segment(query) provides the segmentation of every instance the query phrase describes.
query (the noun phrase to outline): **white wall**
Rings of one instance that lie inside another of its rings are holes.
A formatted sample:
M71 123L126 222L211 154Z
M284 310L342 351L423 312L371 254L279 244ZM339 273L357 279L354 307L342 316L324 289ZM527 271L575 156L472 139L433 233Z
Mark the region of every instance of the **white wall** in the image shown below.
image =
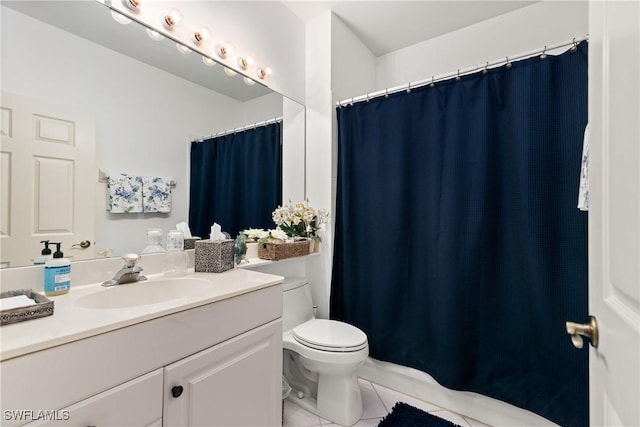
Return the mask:
M277 93L271 93L243 103L243 118L242 125L249 125L254 123L277 118L283 116L283 97Z
M311 282L314 301L318 306L318 317L328 317L332 259L333 225L335 218L335 186L337 175L337 136L335 104L337 97L352 90L367 91L373 89L375 57L371 53L337 16L329 11L307 22L306 44L307 58L307 102L307 197L314 208L324 208L330 211L330 223L322 232L322 246L320 255L309 258L307 262L307 276Z
M334 198L331 188L332 152L332 100L330 67L331 61L331 12L326 12L306 23L306 117L306 194L312 207L331 209ZM310 280L313 300L318 306L318 317L328 317L328 284L330 280L333 232L331 228L322 231L321 255L307 259L307 278Z
M377 58L376 73L376 90L402 85L412 82L454 72L459 69L464 69L503 59L507 56L513 56L569 41L575 38L584 38L588 32L588 1L543 1L479 23L390 53ZM364 93L351 93L345 97L361 95Z
M106 211L106 183L97 183L97 173L91 177L96 183L96 249L113 249L115 254L142 250L145 243L145 230L149 227L159 227L166 231L175 227L176 223L187 220L189 195L188 188L189 140L194 135L204 135L242 125L243 108L242 103L179 78L8 9L2 7L2 35L4 40L2 48L2 90L58 104L62 103L92 111L95 118L96 167L116 172L177 177L177 185L172 193L173 205L171 214L111 214Z

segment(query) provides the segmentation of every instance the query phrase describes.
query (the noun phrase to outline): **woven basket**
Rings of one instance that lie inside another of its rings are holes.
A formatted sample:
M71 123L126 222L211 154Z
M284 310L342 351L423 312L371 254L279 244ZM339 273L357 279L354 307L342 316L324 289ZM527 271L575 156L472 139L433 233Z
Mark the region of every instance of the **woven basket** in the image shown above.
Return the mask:
M21 295L25 295L36 302L36 304L23 307L19 307L0 311L0 325L5 325L52 315L54 310L54 302L42 295L37 293L30 289L22 289L20 290L8 291L0 293L0 298L6 298Z
M304 256L309 254L310 245L308 240L299 241L290 243L282 242L274 242L260 243L258 247L258 256L260 259L275 260L280 260L295 257Z

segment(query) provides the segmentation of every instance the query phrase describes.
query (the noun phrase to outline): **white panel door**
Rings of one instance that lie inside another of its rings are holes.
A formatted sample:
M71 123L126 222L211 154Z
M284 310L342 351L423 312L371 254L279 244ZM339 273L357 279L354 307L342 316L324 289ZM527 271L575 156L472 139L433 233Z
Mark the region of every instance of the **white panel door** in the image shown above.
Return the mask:
M277 320L198 353L166 367L164 381L164 401L163 426L206 426L210 427L253 426L280 426L282 410L281 381L282 375L282 322Z
M589 312L597 318L599 326L599 348L590 350L590 424L596 426L640 426L640 418L640 1L591 1L589 29L589 92L590 149L589 169L590 191L589 228Z
M43 240L62 243L62 249L66 257L76 260L94 257L94 237L95 139L93 118L91 114L63 106L47 104L39 101L3 92L2 97L2 138L0 184L2 195L2 206L0 226L1 251L0 256L3 267L30 265L40 254ZM89 241L92 245L86 248L75 245L83 241Z

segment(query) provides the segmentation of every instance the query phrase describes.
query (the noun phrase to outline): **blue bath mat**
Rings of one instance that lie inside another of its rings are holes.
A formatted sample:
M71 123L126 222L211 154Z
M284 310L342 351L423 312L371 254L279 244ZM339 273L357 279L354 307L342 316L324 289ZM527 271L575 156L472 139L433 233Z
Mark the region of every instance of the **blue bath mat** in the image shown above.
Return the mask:
M460 426L449 421L428 413L403 402L397 402L394 406L391 411L378 425L378 427L460 427Z

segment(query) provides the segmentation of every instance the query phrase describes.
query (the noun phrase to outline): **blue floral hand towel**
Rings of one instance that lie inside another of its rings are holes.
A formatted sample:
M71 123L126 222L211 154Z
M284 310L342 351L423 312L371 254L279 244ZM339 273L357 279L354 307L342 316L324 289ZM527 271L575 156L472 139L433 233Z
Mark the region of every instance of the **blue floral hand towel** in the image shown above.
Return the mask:
M112 213L139 213L143 211L142 196L142 177L133 175L123 174L119 174L108 179L108 195L109 193L108 210Z
M171 210L171 179L160 177L143 177L143 211L146 213L152 212L169 213Z

